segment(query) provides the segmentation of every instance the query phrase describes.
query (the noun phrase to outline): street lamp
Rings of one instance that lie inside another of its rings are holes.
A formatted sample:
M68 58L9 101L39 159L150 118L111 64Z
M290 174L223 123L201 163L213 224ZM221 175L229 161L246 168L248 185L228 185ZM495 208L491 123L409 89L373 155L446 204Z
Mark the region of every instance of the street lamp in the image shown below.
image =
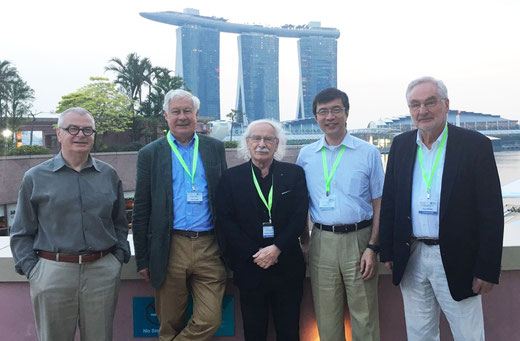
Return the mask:
M2 134L5 139L8 139L12 134L12 132L8 129L7 128L3 130Z

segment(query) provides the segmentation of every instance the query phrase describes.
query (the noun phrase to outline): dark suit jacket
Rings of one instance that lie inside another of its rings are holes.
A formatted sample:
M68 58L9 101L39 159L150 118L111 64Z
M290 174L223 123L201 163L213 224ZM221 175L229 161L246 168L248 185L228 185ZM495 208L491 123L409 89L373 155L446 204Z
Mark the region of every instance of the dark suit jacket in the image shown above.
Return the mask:
M305 266L298 238L306 227L308 206L308 195L304 173L302 168L293 164L275 161L272 168L273 180L273 204L271 212L275 233L273 243L282 251L276 264L267 269L263 269L254 263L252 257L264 244L262 233L262 220L258 213L258 194L252 178L250 161L227 170L221 180L217 196L217 232L222 238L221 242L227 264L234 272L234 281L237 286L252 289L256 288L261 282L262 277L274 274L281 276L285 280L291 281L302 280L305 274Z
M439 212L439 229L440 251L451 295L457 301L474 295L472 291L472 282L474 277L497 284L500 272L504 219L500 183L490 140L478 132L463 129L449 124ZM380 226L381 253L380 258L382 262L393 261L393 284L398 285L401 280L409 258L412 233L411 205L413 170L417 152L416 136L417 129L397 136L392 143L387 167L383 193Z
M138 155L137 164L136 189L135 190L132 227L135 250L135 255L138 271L149 267L152 287L159 287L165 278L170 248L170 241L174 218L173 206L172 165L171 149L166 138L162 138L149 144L141 149ZM199 150L207 181L210 208L215 221L215 193L220 177L227 167L224 147L221 141L199 134Z

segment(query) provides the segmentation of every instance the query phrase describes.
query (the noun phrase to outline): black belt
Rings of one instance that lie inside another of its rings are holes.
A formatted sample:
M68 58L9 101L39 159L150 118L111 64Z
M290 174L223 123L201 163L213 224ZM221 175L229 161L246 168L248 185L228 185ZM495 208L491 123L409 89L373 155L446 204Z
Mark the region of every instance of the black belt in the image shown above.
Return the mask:
M430 246L437 245L439 245L440 244L439 239L427 238L420 238L412 237L412 241L418 241Z
M173 229L173 234L176 234L193 239L200 237L214 234L214 230L213 229L208 231L199 231L201 232L184 230Z
M353 224L339 225L326 225L318 223L315 223L314 226L315 227L321 230L337 233L347 233L356 231L367 227L372 225L372 219L368 219L370 220L365 220L358 223Z

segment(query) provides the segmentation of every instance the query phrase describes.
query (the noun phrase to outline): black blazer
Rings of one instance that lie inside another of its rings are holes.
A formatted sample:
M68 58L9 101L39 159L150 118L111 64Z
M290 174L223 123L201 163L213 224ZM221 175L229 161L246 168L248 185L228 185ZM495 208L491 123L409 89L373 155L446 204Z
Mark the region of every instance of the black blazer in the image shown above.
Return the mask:
M472 291L472 282L474 277L493 283L498 283L501 262L504 220L500 183L490 140L478 132L467 130L448 124L448 136L443 174L439 216L439 229L440 251L451 295L457 301L474 295ZM381 253L380 258L382 262L393 261L393 284L398 285L401 280L409 258L412 233L411 204L413 171L417 148L416 139L417 129L397 136L392 143L387 166L383 193L380 226Z
M257 200L258 194L252 178L250 161L227 170L221 179L217 196L217 231L227 264L234 272L234 282L237 286L252 289L256 288L260 284L262 277L272 274L279 274L285 280L290 281L303 280L305 273L305 266L298 238L306 227L308 207L308 195L304 173L302 168L296 165L274 160L272 171L273 177L273 206L271 211L275 234L273 242L281 251L277 264L273 265L268 269L263 269L254 263L252 256L263 246L262 221L258 215Z
M149 144L141 149L138 155L137 162L136 189L135 189L132 227L136 262L138 271L149 267L152 286L157 288L161 285L165 277L169 258L171 231L173 227L174 216L173 207L172 166L171 148L168 143L166 138L161 138ZM215 221L215 195L220 177L227 167L223 143L210 137L199 135L199 150L207 181L210 210Z

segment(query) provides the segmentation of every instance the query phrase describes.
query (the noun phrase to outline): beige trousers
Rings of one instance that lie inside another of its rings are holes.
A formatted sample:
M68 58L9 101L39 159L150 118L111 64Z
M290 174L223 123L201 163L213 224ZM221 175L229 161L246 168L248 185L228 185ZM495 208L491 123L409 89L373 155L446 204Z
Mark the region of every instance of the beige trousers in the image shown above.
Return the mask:
M227 277L225 268L220 258L220 252L214 235L203 236L194 239L174 234L171 241L169 261L165 280L155 292L156 310L160 322L159 341L199 341L210 340L221 324L222 314L222 303ZM193 314L186 325L188 299L190 292L193 298Z
M358 231L347 233L335 233L321 230L314 228L312 232L309 259L309 264L313 297L320 339L328 341L345 341L344 314L346 300L348 304L352 329L353 341L380 341L377 287L378 278L377 274L369 280L362 280L359 268L361 255L365 250L370 238L371 228L369 227Z
M80 329L80 336L82 341L112 341L113 321L119 291L121 270L122 266L115 256L110 254L92 263L77 264L58 262L40 258L29 275L30 290L38 337L40 341L73 341L78 324Z

